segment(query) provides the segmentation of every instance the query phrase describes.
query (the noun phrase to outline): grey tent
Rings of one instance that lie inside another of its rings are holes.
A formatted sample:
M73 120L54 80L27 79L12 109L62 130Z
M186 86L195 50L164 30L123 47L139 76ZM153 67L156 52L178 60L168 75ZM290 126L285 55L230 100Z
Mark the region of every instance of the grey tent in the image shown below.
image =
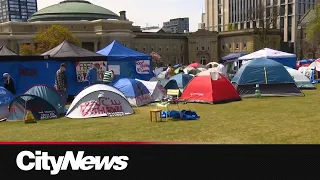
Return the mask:
M0 49L0 56L20 56L18 54L14 52L6 46L1 46Z
M76 57L105 57L101 55L83 48L76 46L73 44L67 41L63 41L61 44L50 50L42 54L42 56L49 56L55 58Z

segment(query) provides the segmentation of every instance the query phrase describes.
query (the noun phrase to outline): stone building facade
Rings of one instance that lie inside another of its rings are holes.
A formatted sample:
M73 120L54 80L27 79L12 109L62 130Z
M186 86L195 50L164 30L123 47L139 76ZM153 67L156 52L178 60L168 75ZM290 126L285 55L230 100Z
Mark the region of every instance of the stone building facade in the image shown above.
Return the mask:
M217 62L221 57L233 52L245 52L249 53L258 50L262 48L251 30L243 30L227 32L217 32L204 30L204 28L200 28L197 32L191 33L176 34L172 33L166 33L162 31L155 33L142 32L140 27L132 25L134 23L127 19L125 11L121 11L118 19L81 20L67 20L71 17L70 13L66 16L66 20L53 21L41 20L41 10L35 14L40 21L22 22L10 22L0 23L0 45L6 45L14 51L18 53L21 46L26 43L32 43L35 35L39 30L48 28L52 25L60 25L66 27L82 42L82 47L95 52L109 45L113 40L117 40L127 46L138 51L146 53L156 52L161 55L163 63L169 63L174 64L178 63L185 64L195 61L205 64L213 61ZM280 49L280 32L276 31L269 34L268 38L275 40L269 47L275 49ZM46 9L43 12L54 12L55 15L59 14L58 10ZM51 17L47 14L43 13L44 18ZM81 2L74 2L72 1L68 3L76 3L81 5ZM81 19L78 14L76 17ZM86 15L92 17L89 13Z

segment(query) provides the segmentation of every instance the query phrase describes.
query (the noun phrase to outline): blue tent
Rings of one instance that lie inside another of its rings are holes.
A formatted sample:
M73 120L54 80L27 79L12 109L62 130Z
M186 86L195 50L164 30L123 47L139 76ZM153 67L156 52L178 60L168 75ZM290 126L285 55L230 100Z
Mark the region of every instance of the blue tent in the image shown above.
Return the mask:
M152 99L149 91L147 87L141 82L133 79L123 78L121 79L119 79L113 86L122 92L128 100L131 105L134 106L141 106L146 105L152 102Z
M107 56L108 69L110 70L117 66L120 68L120 75L117 75L117 72L115 72L116 75L115 80L117 80L121 78L128 78L135 79L148 80L152 78L153 77L152 66L152 59L151 55L145 54L131 49L123 45L117 41L113 41L112 43L103 49L97 52L97 53L102 55Z
M238 91L241 96L254 96L256 87L256 85L259 85L259 88L263 96L303 96L302 92L297 87L293 78L282 64L273 60L264 58L260 58L258 59L254 59L243 65L235 75L233 79L232 78L232 83L236 86Z
M64 114L65 112L65 105L63 99L63 98L59 93L58 91L57 91L52 87L45 85L36 85L29 89L25 94L32 95L39 97L45 100L51 104L54 107L58 113L59 114Z
M0 86L0 119L7 118L9 116L9 112L8 107L13 99L14 99L14 97L11 92L10 92L6 89L5 88Z
M30 111L35 119L36 120L41 120L54 119L58 117L59 117L59 115L55 107L47 101L40 97L33 95L24 94L24 95L17 96L11 103L9 106L10 114L8 118L6 119L9 121L21 121L25 120L28 111Z
M243 56L248 54L246 53L230 53L232 54L228 54L227 56L222 57L222 60L225 61L233 61L238 60L238 58Z
M177 82L178 86L180 89L184 89L191 80L192 80L193 76L192 76L188 74L178 74L174 76L169 79L170 80L175 80Z
M176 69L183 66L181 65L183 64L176 64L178 65L174 65L173 68Z

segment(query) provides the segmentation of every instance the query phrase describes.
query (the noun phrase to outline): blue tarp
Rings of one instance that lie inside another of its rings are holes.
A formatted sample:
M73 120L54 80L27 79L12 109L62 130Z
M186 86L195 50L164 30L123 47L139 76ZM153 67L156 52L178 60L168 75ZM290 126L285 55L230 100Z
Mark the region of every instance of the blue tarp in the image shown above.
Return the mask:
M170 78L170 80L175 80L177 83L179 88L184 89L191 80L192 80L193 76L192 76L188 74L178 74Z
M115 80L117 80L121 78L128 78L135 79L148 80L152 78L153 77L152 66L152 59L151 55L145 54L134 50L127 47L123 45L117 41L113 41L112 43L103 49L97 52L97 53L108 57L108 66L111 65L116 65L120 66L120 75L115 76ZM149 72L148 74L139 74L136 69L136 62L142 60L148 60L150 65Z
M269 84L290 83L295 83L295 82L291 76L282 64L273 60L264 58L258 58L260 59L255 59L243 65L235 75L233 79L232 78L232 82L238 84L238 85L255 84Z
M242 56L247 55L247 53L230 53L232 54L228 54L227 56L222 57L222 60L225 61L234 61L238 59L238 58Z
M59 68L62 61L47 60L45 61L33 61L27 60L29 61L1 61L0 70L0 74L9 73L12 77L15 83L15 87L18 95L23 94L30 88L37 84L42 84L50 86L54 86L56 72ZM64 62L68 67L66 73L68 80L68 87L69 85L68 94L71 95L76 95L84 89L88 85L87 82L79 83L77 80L76 70L76 66L75 62L65 61Z
M125 96L125 97L130 98L135 98L139 96L141 96L146 94L150 94L149 90L147 88L144 84L139 81L133 79L123 78L121 79L119 79L113 86L122 92Z

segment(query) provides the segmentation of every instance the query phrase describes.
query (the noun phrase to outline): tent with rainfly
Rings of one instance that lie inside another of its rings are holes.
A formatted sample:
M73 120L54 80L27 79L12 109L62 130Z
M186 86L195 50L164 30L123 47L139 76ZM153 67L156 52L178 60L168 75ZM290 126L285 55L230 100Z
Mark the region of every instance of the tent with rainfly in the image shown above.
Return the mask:
M29 110L35 119L36 120L41 120L54 119L59 117L65 113L65 105L62 96L53 88L49 86L45 85L36 85L28 90L27 92L13 99L9 106L10 114L7 121L20 121L25 120L27 114Z
M153 100L147 87L141 82L134 79L122 78L123 79L119 79L113 86L123 93L131 105L134 106L138 107L142 106L147 105L153 101Z
M298 70L288 67L285 66L286 69L293 78L296 83L297 87L301 89L316 89L316 88L310 81L310 79L303 74L298 71Z
M258 84L262 96L305 96L296 85L292 77L282 64L270 59L262 58L260 59L255 59L243 65L235 75L231 82L233 83L242 97L250 97L255 96L256 85Z
M84 119L100 117L124 116L133 114L134 112L131 106L123 93L114 87L102 84L97 84L89 87L81 91L75 98L71 104L65 116L72 119Z
M283 52L276 50L268 48L265 48L260 50L244 56L239 57L238 60L241 60L245 62L249 60L258 59L271 59L280 63L284 65L292 68L296 68L296 64L297 58L295 54L287 53L288 52Z
M6 119L9 115L9 111L8 107L13 99L14 99L14 97L11 92L10 92L6 89L4 87L0 87L0 120L2 119Z
M209 72L208 74L196 75L198 76L194 77L186 87L180 99L183 101L190 102L197 102L214 104L223 103L242 100L241 99L238 93L231 83L223 76L217 72Z
M123 45L119 42L115 40L109 45L103 49L97 52L97 53L108 57L108 68L109 70L113 70L116 76L116 80L120 79L121 78L126 78L137 79L148 80L152 78L153 77L152 64L152 56L147 54L142 53L129 48Z
M166 97L167 95L166 89L163 87L159 81L145 81L137 79L135 80L139 81L145 85L148 89L152 98L154 102L160 101Z
M191 80L192 80L193 76L192 76L188 74L178 74L174 76L169 79L170 80L175 80L177 82L178 86L180 89L184 89Z

